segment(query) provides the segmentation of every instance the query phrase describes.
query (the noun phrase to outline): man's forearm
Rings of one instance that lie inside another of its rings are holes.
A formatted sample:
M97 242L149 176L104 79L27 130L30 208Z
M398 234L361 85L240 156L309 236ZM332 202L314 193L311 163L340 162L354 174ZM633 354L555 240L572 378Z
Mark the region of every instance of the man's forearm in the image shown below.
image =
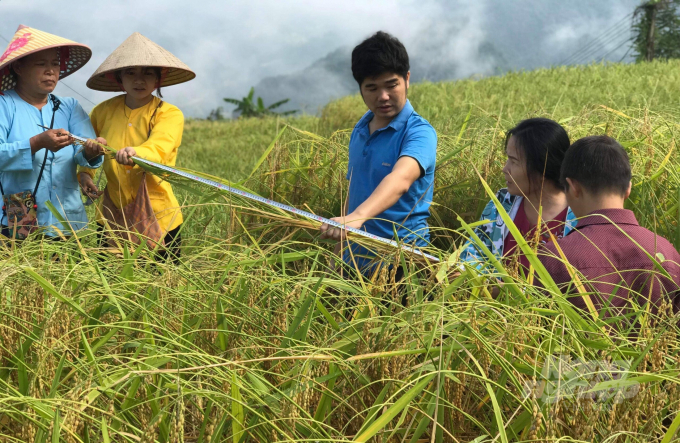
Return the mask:
M352 228L360 229L366 220L373 218L395 205L421 174L419 163L415 159L408 157L402 157L397 162L391 173L385 176L369 197L350 214L343 214L339 217L335 217L331 220ZM344 235L342 229L333 227L325 223L321 227L322 238L341 240Z
M353 214L363 220L366 220L375 217L391 207L407 192L411 184L409 181L402 176L393 173L386 176L370 196L360 205L356 209Z

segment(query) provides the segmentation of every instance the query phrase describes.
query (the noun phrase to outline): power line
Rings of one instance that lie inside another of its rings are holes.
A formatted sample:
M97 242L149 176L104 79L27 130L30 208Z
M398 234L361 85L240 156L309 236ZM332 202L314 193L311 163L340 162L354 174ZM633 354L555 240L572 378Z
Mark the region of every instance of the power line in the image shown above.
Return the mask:
M97 106L96 105L96 103L91 100L87 97L82 94L67 84L62 81L64 80L58 82L80 96L86 100L93 105Z
M560 63L562 65L569 64L573 64L573 60L581 58L584 53L589 52L592 48L600 43L603 38L607 38L614 34L618 33L622 29L622 25L627 26L625 23L627 19L633 16L635 12L632 12L623 17L613 25L608 28L600 34L592 39L590 42L580 48Z
M607 38L612 35L620 31L623 27L627 27L627 19L634 15L634 12L628 14L611 26L595 37L589 42L585 45L580 48L568 57L561 63L568 64L574 60L580 58L582 54L587 52L600 43L602 39Z
M612 48L602 55L594 58L597 60L603 60L605 59L625 45L631 43L627 50L624 54L619 61L619 63L623 61L630 52L634 46L634 36L630 35L621 41ZM612 36L608 41L601 44L601 48L606 50L610 43L616 40L616 36ZM590 54L584 56L584 58L592 57L596 53L591 50ZM620 32L616 35L619 36L626 33L624 32Z
M572 55L564 64L569 65L582 63L583 60L588 58L599 51L613 40L617 40L622 34L629 31L628 25L624 23L616 28L611 29L611 30L594 40Z
M573 60L577 59L583 54L587 52L595 46L599 44L602 39L608 37L610 34L618 32L621 28L622 25L626 26L625 22L619 20L619 22L588 42L588 43L581 47L560 63L563 64L570 64Z
M619 61L620 64L628 55L633 48L634 46L634 42L632 38L631 40L631 44L626 52L621 58Z
M619 42L622 36L626 36L626 40L629 38L630 30L628 27L624 27L611 35L605 40L600 41L597 45L593 46L589 51L583 53L572 62L575 64L580 64L591 60L593 56L609 48L611 44L615 42Z
M601 42L589 51L583 54L575 60L574 59L573 64L580 64L591 60L596 54L600 53L609 49L611 44L615 42L617 43L621 41L620 38L622 36L626 36L626 41L630 40L630 36L626 34L630 34L630 29L624 28L606 40Z
M64 86L83 98L84 99L93 105L97 104L91 100L87 97L76 90L67 84L62 80L61 80L57 83ZM0 38L4 40L8 43L10 43L10 40L9 40L2 35L0 35Z
M629 39L624 40L621 44L617 46L613 49L600 58L603 59L607 57L617 50L624 46L627 42L628 43L632 41L633 40L629 38ZM623 58L627 55L630 50L630 47L629 49L626 53Z

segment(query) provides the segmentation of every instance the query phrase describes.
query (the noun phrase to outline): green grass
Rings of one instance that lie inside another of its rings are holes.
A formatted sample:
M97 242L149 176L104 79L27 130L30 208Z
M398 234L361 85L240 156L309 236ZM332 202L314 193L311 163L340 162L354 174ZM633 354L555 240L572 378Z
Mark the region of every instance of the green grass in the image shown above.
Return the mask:
M237 181L245 177L251 170L260 156L275 137L279 130L289 120L281 120L274 118L241 120L234 122L214 122L203 120L189 120L186 125L177 165L205 172L209 174L217 175L233 181ZM313 117L302 117L294 120L296 124L302 127L309 127L314 128L317 123L317 119Z
M654 175L667 153L672 141L677 117L675 91L680 90L680 63L673 61L634 65L595 65L584 67L546 69L472 81L412 85L410 97L416 110L433 124L439 135L438 157L433 214L435 227L458 228L457 216L471 222L478 218L487 200L473 167L495 188L502 187L502 175L504 132L522 119L534 116L547 116L560 122L567 128L573 140L586 135L606 133L618 138L629 150L636 174L635 183L642 181L644 175ZM328 216L337 215L348 183L343 180L350 129L366 110L358 94L328 104L320 118L302 117L285 120L292 127L324 136L323 143L299 131L289 131L250 187L301 207L307 205L315 212ZM218 123L194 120L188 124L179 165L207 172L235 182L244 179L275 136L282 123L275 119L256 119ZM677 201L673 186L653 189L637 185L631 201L632 206L647 205L636 210L642 224L674 239ZM654 177L654 183L663 182L671 170ZM439 240L438 247L451 247L451 238ZM310 151L317 155L313 160L305 155ZM274 179L269 175L271 170L278 171ZM302 173L300 167L312 168ZM218 132L224 138L214 138Z
M371 280L344 280L332 270L331 245L317 240L316 224L176 180L175 187L185 205L186 225L182 266L158 262L147 249L128 244L119 256L99 255L91 231L63 244L35 241L0 248L0 439L10 442L179 442L349 441L400 442L583 441L616 442L672 441L680 420L678 321L663 312L657 318L639 311L644 324L637 340L618 332L604 333L602 321L581 317L558 292L540 293L510 269L500 267L495 275L508 281L497 301L488 297L493 281L470 271L456 278L447 271L455 265L455 250L467 236L465 223L475 221L489 197L478 171L493 191L500 186L503 131L524 117L542 115L562 121L572 138L605 132L618 138L629 151L634 169L634 191L630 203L641 223L680 245L678 157L674 150L678 119L674 103L680 64L671 63L544 70L475 81L414 85L409 93L415 108L439 130L439 159L432 219L435 253L446 259L441 265L426 265L396 251L385 250L385 259L406 266L408 278L396 285L387 272ZM351 127L364 111L359 97L349 97L330 104L321 117L187 123L178 165L222 177L265 195L327 216L337 215L345 192L346 145ZM552 401L546 394L555 392L555 356L567 355L575 362L626 362L628 387L615 397L610 366L599 369L599 381L583 366L562 370L559 391L568 394L575 381L590 386L595 394ZM263 155L283 126L288 125L267 156ZM409 301L407 309L400 304L404 293Z
M481 81L467 80L451 82L413 84L409 92L409 98L418 112L432 123L441 135L456 136L470 108L478 125L493 129L498 121L500 129L506 129L521 119L537 115L547 115L559 120L577 116L586 107L604 105L614 109L646 109L677 114L677 92L680 88L680 61L660 62L646 64L626 65L593 65L585 67L558 68L508 74L501 77L491 77ZM236 182L243 178L277 133L277 118L217 122L198 120L189 121L186 125L179 164L187 168L203 170ZM335 101L325 107L320 118L307 116L290 118L284 120L294 127L328 137L337 130L351 129L367 109L358 94Z

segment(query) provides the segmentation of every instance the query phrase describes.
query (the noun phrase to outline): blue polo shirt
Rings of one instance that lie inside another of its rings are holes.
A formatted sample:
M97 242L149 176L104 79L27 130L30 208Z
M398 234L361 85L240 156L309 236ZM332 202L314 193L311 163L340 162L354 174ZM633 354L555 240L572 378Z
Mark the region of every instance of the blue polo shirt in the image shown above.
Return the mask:
M403 109L387 126L369 134L369 123L375 115L370 110L362 117L354 128L349 143L349 158L347 178L350 182L348 200L348 213L352 212L370 196L385 177L390 174L398 159L405 156L415 159L421 167L421 177L414 182L409 189L393 206L374 218L365 222L363 227L366 231L379 236L392 239L395 231L401 243L425 246L429 243L429 231L427 220L433 196L434 174L436 159L437 137L435 130L426 120L416 113L408 100ZM358 267L365 272L370 272L373 268L367 265L375 258L376 252L352 243L351 248ZM347 250L343 257L346 263L354 265L351 255Z

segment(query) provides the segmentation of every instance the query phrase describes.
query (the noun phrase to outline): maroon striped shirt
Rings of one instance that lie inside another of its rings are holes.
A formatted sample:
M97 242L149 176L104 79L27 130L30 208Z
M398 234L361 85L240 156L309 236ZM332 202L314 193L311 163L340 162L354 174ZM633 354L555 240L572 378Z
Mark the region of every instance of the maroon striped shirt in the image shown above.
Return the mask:
M677 295L680 295L680 254L668 240L640 226L631 210L619 209L607 209L594 212L579 220L576 229L558 242L567 260L579 273L585 290L591 293L590 297L601 316L607 317L624 315L637 305L642 306L651 301L654 314L665 293L670 296L676 312L680 306ZM587 310L585 302L572 283L571 278L553 243L547 243L540 256L542 262L564 294L570 295L569 300L577 307ZM671 277L664 276L647 254L655 258Z

